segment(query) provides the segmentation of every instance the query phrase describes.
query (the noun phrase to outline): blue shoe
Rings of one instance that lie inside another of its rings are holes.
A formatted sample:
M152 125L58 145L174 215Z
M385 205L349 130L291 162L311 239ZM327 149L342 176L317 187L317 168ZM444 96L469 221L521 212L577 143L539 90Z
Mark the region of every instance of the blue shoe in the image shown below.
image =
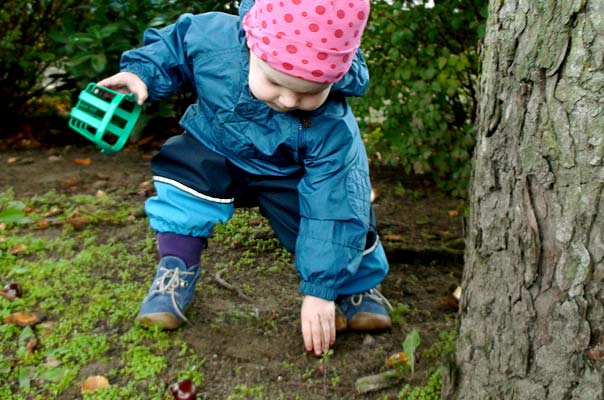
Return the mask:
M143 301L136 319L142 325L148 327L158 325L167 330L176 329L184 322L189 323L184 314L192 300L194 294L196 281L200 275L199 264L189 269L179 257L165 256L160 261L155 279L147 295Z
M335 301L346 318L348 329L360 331L368 331L389 329L392 325L391 319L386 307L392 310L392 307L386 298L376 289L372 289L358 294L339 296Z

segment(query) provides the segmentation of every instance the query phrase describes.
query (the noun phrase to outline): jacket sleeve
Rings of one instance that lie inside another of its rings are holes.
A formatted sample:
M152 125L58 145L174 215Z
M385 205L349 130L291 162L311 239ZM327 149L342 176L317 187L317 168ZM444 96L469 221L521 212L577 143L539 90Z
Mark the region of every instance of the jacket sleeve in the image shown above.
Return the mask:
M142 47L127 51L121 56L120 70L134 73L141 78L147 86L150 100L158 100L167 98L175 94L183 87L190 87L193 81L191 66L188 61L186 49L186 36L194 17L192 14L184 14L173 24L161 29L147 29L144 34Z
M361 261L369 225L370 201L370 187L366 154L355 119L347 105L342 101L342 108L344 115L330 117L329 122L321 123L321 132L309 132L305 160L305 173L298 187L299 192L301 221L296 246L296 266L301 279L300 289L303 294L333 300L337 297L339 288L355 274Z
M364 57L362 51L358 49L353 60L351 67L348 73L343 76L342 79L335 83L332 89L332 92L336 92L344 96L351 96L360 97L365 93L369 85L369 71Z

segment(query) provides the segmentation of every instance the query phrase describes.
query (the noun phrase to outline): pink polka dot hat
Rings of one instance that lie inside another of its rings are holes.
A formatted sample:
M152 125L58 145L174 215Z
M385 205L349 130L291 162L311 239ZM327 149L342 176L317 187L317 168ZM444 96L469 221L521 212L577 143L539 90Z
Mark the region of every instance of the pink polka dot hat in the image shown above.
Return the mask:
M254 5L242 20L248 46L255 55L277 70L296 77L315 82L330 83L338 81L350 68L354 55L360 44L361 36L366 25L370 9L369 0L255 0Z

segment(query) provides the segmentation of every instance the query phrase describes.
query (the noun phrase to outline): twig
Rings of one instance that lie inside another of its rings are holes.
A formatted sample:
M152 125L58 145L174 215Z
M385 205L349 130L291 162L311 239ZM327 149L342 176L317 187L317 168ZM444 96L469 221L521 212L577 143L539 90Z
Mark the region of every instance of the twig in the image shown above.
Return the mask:
M253 302L253 299L245 294L241 289L232 285L227 282L221 277L222 273L226 271L226 269L222 269L218 271L215 273L214 278L218 284L226 288L234 291L243 299L250 302Z
M280 384L287 386L300 388L305 389L319 389L324 391L328 391L348 393L355 393L355 388L344 386L332 386L321 384L313 384L298 382L280 382Z

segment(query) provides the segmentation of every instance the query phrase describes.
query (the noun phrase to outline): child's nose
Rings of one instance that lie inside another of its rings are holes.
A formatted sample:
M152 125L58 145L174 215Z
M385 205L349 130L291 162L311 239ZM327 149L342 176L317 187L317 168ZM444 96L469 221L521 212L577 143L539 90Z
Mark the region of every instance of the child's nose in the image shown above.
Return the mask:
M289 108L295 108L298 104L299 100L299 96L295 93L291 91L286 91L282 93L281 93L279 101L284 107Z

